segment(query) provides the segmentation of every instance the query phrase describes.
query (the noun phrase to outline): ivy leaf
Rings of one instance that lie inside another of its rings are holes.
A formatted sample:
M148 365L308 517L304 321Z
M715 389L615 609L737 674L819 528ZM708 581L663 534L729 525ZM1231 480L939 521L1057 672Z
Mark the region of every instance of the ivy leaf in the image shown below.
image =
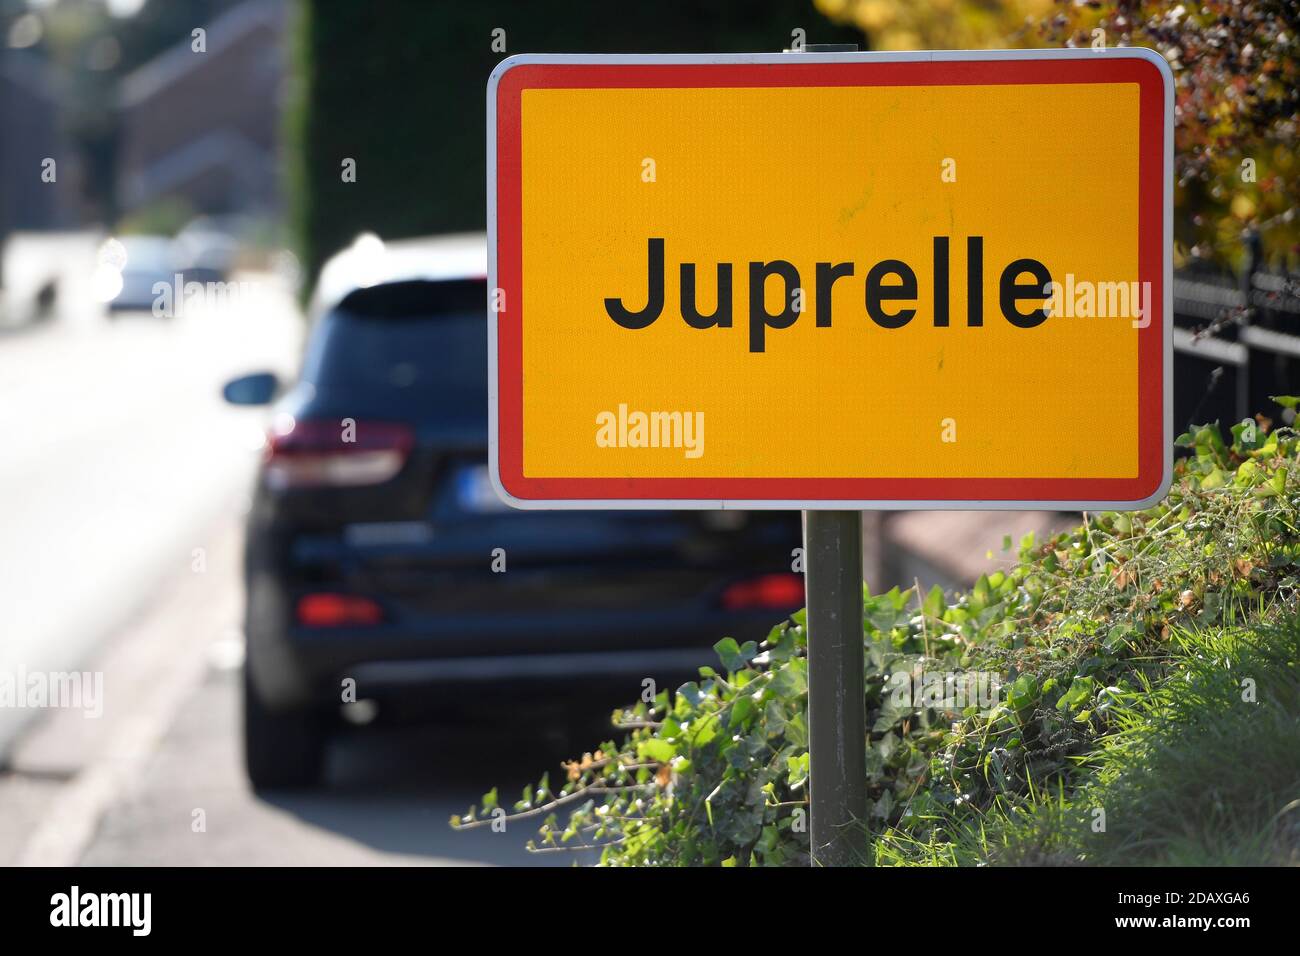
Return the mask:
M923 612L927 617L935 619L941 618L945 607L944 593L942 588L938 585L934 585L926 596L923 605Z
M692 681L682 685L678 688L677 693L678 698L684 700L692 711L700 706L703 697L701 690L698 684Z
M790 744L802 748L808 746L808 733L804 714L800 712L786 722L785 739Z
M703 747L717 737L718 720L710 718L702 718L695 720L687 730L686 737L692 747L697 748Z
M1267 481L1263 482L1254 489L1255 494L1262 497L1278 497L1284 495L1287 476L1287 470L1285 466L1279 466Z
M1040 696L1040 692L1037 680L1032 674L1023 674L1010 684L1007 689L1007 701L1015 711L1020 711L1026 709L1034 704Z
M672 760L677 754L675 746L669 741L658 738L652 738L647 740L640 741L637 746L639 757L644 760L651 760L662 763L666 763Z
M767 732L769 736L779 735L784 733L788 724L785 709L778 700L774 699L767 702L764 717Z
M729 727L733 729L745 726L750 723L757 712L757 707L752 696L746 695L737 698L732 706Z
M1081 708L1091 700L1096 688L1096 682L1092 677L1080 676L1073 680L1068 691L1061 697L1057 704L1057 708L1066 713Z
M726 637L716 643L713 648L727 672L734 672L742 669L756 656L758 651L756 642L748 641L743 645L738 645L734 638Z
M1226 479L1221 469L1216 466L1205 476L1201 479L1200 486L1203 490L1211 490L1223 487L1226 483Z
M793 789L797 789L803 786L808 777L809 755L806 751L796 756L787 757L787 773L788 785Z
M807 692L807 658L797 658L789 661L781 666L775 673L770 686L776 695L787 698L801 695Z

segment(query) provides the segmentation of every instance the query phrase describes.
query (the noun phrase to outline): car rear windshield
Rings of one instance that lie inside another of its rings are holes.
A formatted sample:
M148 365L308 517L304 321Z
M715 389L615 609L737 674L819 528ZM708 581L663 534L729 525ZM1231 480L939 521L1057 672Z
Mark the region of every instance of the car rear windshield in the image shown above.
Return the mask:
M385 284L355 291L324 317L313 333L304 361L303 378L324 392L369 402L412 401L429 408L486 404L486 284L481 280L417 281Z

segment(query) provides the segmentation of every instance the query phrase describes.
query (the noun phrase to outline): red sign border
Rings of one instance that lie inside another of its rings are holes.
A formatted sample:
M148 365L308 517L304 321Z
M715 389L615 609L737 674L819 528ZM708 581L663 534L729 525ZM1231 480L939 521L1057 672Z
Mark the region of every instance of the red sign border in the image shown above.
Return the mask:
M513 57L499 65L489 88L489 121L494 123L495 154L488 152L495 171L488 184L495 215L489 226L495 287L504 291L505 309L488 316L493 325L490 387L494 390L491 460L494 483L507 502L520 507L853 507L857 508L948 507L957 508L1117 506L1142 507L1165 496L1172 472L1170 413L1169 203L1172 154L1171 75L1154 53L1137 50L1035 52L1073 55L1024 57L1021 53L963 54L961 59L893 58L797 62L794 53L779 62L706 62L675 56L672 62L640 62L650 58L573 58ZM529 477L523 473L523 351L521 99L526 88L675 88L988 85L992 84L1135 83L1139 88L1139 281L1151 282L1153 320L1138 332L1138 475L1133 478L945 478Z

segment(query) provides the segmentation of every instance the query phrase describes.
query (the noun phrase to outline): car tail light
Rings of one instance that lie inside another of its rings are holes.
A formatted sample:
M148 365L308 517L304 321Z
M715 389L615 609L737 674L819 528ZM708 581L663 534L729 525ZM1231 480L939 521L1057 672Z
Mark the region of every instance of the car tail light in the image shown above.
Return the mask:
M298 600L296 608L296 619L299 624L311 627L335 627L353 625L370 625L379 623L383 617L382 609L375 601L364 597L333 593L315 593L303 596Z
M726 588L722 595L722 605L729 610L752 609L785 609L803 604L805 600L804 583L801 576L794 573L774 573L735 583Z
M288 417L274 425L268 438L265 463L265 482L272 489L330 486L340 487L374 485L390 480L400 472L408 457L413 441L412 429L406 425L367 421L300 421Z

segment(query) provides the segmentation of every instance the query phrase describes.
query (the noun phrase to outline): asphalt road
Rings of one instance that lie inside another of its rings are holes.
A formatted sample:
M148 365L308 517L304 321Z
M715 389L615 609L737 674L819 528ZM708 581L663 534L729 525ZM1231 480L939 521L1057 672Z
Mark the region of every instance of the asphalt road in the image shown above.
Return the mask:
M260 429L260 412L228 408L220 399L219 386L233 375L263 367L293 368L301 329L290 299L269 280L231 310L162 321L147 315L117 318L73 313L41 326L0 335L0 501L4 502L4 530L0 540L0 574L4 595L0 627L0 671L59 671L76 665L150 594L150 583L170 567L189 566L201 534L236 491L246 488ZM20 709L0 708L0 756L31 714Z
M227 408L218 398L220 384L234 374L264 368L292 369L302 326L289 297L272 283L228 313L189 316L168 322L145 317L66 320L0 337L0 485L6 523L0 541L0 672L83 669L103 676L102 716L88 717L78 709L0 708L0 864L173 865L572 864L572 855L525 853L533 825L513 822L504 831L452 832L447 820L496 783L509 795L595 737L517 714L515 724L385 725L341 729L332 742L325 785L314 792L254 795L242 775L237 734L242 600L238 574L243 513L262 423L260 412Z

